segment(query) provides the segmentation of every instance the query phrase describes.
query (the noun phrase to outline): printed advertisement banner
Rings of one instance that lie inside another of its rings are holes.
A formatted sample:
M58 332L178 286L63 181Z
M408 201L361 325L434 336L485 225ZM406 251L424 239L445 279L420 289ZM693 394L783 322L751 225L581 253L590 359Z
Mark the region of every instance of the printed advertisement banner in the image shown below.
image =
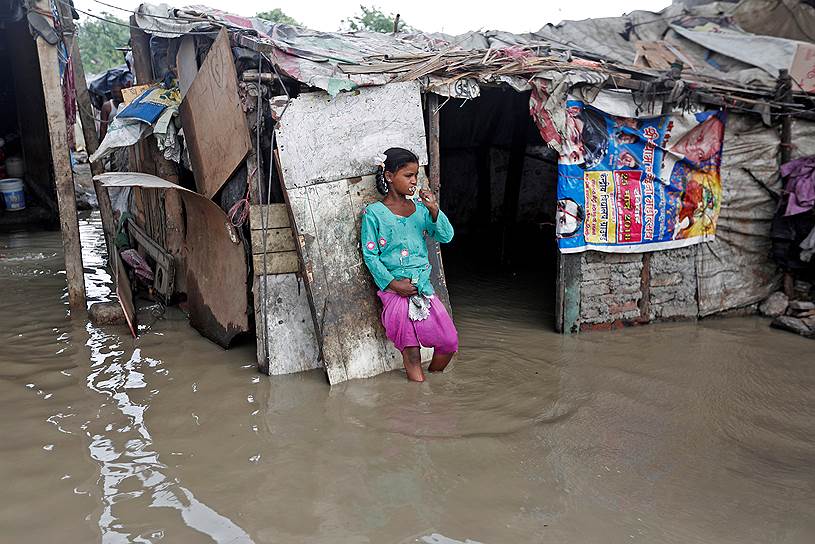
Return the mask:
M639 252L681 247L713 239L721 204L720 166L726 114L720 111L709 111L693 114L674 114L648 118L630 118L614 117L581 102L569 100L567 104L567 137L563 139L559 165L557 220L556 229L560 252L571 253L592 250L608 252Z

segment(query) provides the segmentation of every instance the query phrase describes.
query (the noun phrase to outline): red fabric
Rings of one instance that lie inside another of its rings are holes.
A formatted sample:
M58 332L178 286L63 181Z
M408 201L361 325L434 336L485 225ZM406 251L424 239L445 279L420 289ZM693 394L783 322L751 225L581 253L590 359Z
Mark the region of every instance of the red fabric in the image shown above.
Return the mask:
M537 78L531 81L532 89L530 100L530 114L537 125L543 139L548 144L556 143L559 147L562 143L562 138L556 129L549 113L545 110L544 106L549 97L545 81Z

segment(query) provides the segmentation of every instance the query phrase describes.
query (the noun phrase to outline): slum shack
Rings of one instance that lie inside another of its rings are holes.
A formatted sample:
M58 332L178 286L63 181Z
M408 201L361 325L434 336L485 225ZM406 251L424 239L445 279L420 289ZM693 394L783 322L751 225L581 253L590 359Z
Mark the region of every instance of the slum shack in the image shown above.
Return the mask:
M85 300L82 262L70 151L74 146L73 136L76 113L74 66L70 53L73 44L71 32L61 26L54 14L59 11L47 1L6 0L0 3L0 229L61 227L65 256L68 299L72 310L84 310Z
M97 177L110 190L118 231L126 232L116 258L124 271L143 269L143 286L186 308L192 325L225 348L242 334L256 336L259 369L271 375L324 367L330 383L371 376L400 366L400 358L383 336L373 285L362 262L358 237L361 211L376 198L373 158L390 146L408 147L419 156L426 182L439 196L458 233L445 266L478 271L495 266L532 266L555 294L540 304L555 316L555 329L565 332L750 311L781 286L785 270L803 282L809 273L781 267L772 257L771 224L783 199L780 165L812 154L811 42L767 27L746 31L744 6L761 2L693 7L673 6L660 13L636 12L621 18L562 23L525 36L486 31L453 37L437 34L325 33L235 16L201 7L179 9L142 4L131 19L134 68L139 93L110 127L121 136L101 143L97 157L117 146L133 147L133 171ZM438 297L449 306L442 252L428 240Z

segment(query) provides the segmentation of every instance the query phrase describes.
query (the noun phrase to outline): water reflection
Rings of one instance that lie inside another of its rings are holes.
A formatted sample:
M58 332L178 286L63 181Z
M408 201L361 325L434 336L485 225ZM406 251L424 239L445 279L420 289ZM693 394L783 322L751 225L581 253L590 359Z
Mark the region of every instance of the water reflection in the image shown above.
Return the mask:
M90 371L85 381L89 389L110 399L111 403L102 403L97 417L81 425L89 440L90 457L99 463L103 506L98 522L104 543L133 542L154 542L165 537L165 528L158 524L145 528L138 534L130 533L135 508L165 508L177 511L186 526L208 536L217 543L236 543L253 542L249 535L232 521L201 502L176 478L170 477L155 448L145 418L148 408L161 391L155 382L167 381L171 370L163 368L162 361L147 356L128 338L120 338L88 323L87 328L88 340L86 344L90 351ZM81 222L80 229L82 239L87 295L90 304L109 301L111 279L104 267L104 243L98 215ZM117 409L119 414L110 414L110 405ZM150 519L150 515L145 511L139 518Z

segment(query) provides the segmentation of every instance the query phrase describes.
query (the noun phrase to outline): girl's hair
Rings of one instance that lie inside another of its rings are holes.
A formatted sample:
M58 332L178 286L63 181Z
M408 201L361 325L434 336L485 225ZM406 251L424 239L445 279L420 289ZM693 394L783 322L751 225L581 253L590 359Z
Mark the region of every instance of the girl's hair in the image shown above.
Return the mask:
M385 172L396 173L400 169L408 164L414 163L418 164L419 160L417 156L412 152L403 148L390 148L384 152L385 157L384 166L380 165L377 170L376 175L376 182L378 191L383 195L387 194L389 188L385 176Z

